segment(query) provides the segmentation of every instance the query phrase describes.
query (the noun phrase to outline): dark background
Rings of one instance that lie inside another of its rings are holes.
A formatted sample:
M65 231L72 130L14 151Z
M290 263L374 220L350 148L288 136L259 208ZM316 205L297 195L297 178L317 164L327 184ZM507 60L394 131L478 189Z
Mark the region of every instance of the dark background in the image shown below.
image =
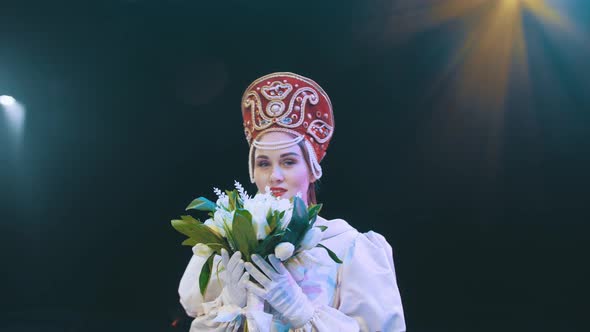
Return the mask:
M12 95L27 106L23 144L14 147L2 117L0 124L0 331L160 331L187 330L190 323L178 302L177 285L192 252L170 225L192 199L202 195L213 197L212 187L230 188L236 178L252 192L256 189L248 182L247 151L240 113L241 93L253 79L274 71L291 71L313 78L331 95L337 128L326 158L318 200L324 204L323 217L345 219L360 231L374 230L384 235L392 245L408 331L580 331L588 329L588 254L590 162L590 69L587 27L589 8L585 1L569 1L568 16L579 24L578 41L555 41L534 17L525 17L530 83L527 89L518 79L510 83L504 107L487 107L473 96L467 102L451 98L452 75L442 76L463 27L450 23L426 29L408 38L398 38L391 4L386 1L264 1L106 0L102 1L2 1L0 8L0 94Z

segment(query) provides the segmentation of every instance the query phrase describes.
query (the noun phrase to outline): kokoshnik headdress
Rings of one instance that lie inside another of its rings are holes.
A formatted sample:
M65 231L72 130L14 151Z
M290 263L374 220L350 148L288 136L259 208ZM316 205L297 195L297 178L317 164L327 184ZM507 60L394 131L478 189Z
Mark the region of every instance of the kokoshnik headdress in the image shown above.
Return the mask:
M334 130L334 120L331 102L324 90L314 81L305 77L289 72L277 72L262 77L254 81L243 94L241 107L246 138L250 146L249 159L249 172L251 183L255 183L252 161L254 147L267 150L276 150L286 148L297 144L303 141L308 154L310 167L315 179L319 179L322 175L322 170L319 163L324 157ZM258 142L257 137L269 132L285 132L294 135L293 139L275 142Z

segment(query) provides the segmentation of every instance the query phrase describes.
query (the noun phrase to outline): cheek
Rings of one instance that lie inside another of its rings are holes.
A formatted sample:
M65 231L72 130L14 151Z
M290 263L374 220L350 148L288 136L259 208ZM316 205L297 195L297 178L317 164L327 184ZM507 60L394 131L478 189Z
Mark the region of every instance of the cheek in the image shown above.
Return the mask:
M258 171L259 170L254 170L254 177L255 183L259 191L263 191L266 184L265 182L263 173Z
M307 169L306 165L302 165L302 167L298 167L294 169L290 176L291 180L291 184L299 188L304 188L308 186L309 182L309 173Z

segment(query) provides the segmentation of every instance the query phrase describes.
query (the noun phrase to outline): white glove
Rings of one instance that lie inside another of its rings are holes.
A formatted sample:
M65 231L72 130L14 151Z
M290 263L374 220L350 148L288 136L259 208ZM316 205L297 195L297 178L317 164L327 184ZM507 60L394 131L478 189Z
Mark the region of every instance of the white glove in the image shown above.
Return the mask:
M228 252L224 249L221 249L222 259L221 263L225 270L220 274L220 278L223 283L222 298L224 304L230 305L235 305L239 307L243 307L246 305L247 295L246 283L249 279L249 274L244 272L244 263L241 257L241 252L236 252L229 258Z
M262 287L261 287L248 280L247 288L253 293L263 298L290 323L293 328L299 328L306 324L313 316L315 308L288 271L280 261L273 255L269 255L268 257L272 267L258 255L252 255L252 260L256 266L248 262L244 265L246 269L250 274Z

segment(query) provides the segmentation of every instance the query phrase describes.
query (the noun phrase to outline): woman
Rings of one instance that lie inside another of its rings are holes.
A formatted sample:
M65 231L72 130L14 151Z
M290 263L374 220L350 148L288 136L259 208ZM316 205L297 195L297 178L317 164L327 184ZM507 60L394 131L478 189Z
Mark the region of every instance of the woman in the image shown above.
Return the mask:
M374 232L360 233L342 219L328 220L318 217L316 225L328 226L320 243L333 250L344 263L336 264L322 248L315 248L282 262L270 254L269 263L253 254L252 263L243 263L239 252L229 257L225 251L221 259L224 271L212 277L204 297L200 294L198 276L206 258L193 256L181 280L179 290L180 300L188 315L195 317L190 331L238 331L246 318L250 331L406 331L402 305L396 280L391 247L384 237ZM280 72L264 76L253 82L244 93L242 104L245 134L250 146L249 163L250 179L262 193L268 186L275 196L290 198L300 192L306 204L315 202L314 182L322 176L320 162L325 154L334 129L334 120L330 100L321 87L314 81L296 74Z

